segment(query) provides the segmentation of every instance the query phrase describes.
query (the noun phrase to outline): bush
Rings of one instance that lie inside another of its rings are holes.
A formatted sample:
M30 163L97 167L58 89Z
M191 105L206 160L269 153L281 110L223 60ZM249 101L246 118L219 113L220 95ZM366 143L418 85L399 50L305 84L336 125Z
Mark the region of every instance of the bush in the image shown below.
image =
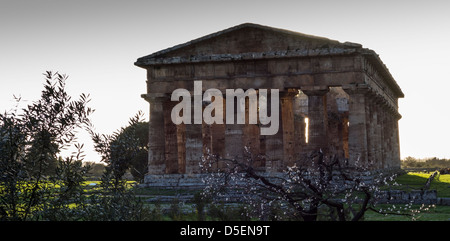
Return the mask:
M132 175L135 181L142 183L147 170L148 148L148 122L143 121L142 112L140 112L130 119L129 125L116 131L111 135L100 134L95 132L92 126L89 129L90 134L94 143L95 150L101 155L102 161L106 164L106 168L111 170L111 172L115 179L119 180L129 171Z

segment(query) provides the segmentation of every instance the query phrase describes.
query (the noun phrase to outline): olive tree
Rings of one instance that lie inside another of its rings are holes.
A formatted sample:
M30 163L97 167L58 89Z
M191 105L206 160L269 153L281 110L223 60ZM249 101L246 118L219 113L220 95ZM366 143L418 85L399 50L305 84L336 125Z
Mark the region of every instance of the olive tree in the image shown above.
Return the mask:
M22 109L16 108L12 111L0 114L0 220L21 220L38 219L45 216L42 211L46 208L49 200L58 200L60 205L63 205L63 200L69 200L69 193L74 194L81 182L80 178L89 168L80 166L83 159L81 144L77 144L76 135L77 130L90 124L89 115L94 111L88 106L89 96L84 94L80 95L79 99L75 100L66 92L65 85L68 76L48 71L44 74L45 82L40 99ZM57 158L62 150L74 145L77 149L76 153L65 159ZM19 104L20 98L15 98ZM61 192L54 192L57 188Z

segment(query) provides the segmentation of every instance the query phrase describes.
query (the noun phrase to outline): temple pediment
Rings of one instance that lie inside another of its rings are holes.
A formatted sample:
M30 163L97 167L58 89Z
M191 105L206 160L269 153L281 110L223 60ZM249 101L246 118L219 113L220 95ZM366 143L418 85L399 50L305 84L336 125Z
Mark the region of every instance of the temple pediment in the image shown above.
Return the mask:
M245 63L249 60L262 60L258 63L270 60L280 61L281 68L277 66L248 66L242 72L242 66L215 66L214 76L222 78L241 77L247 73L257 76L272 74L272 76L279 75L280 70L284 73L303 75L310 73L342 73L351 71L360 72L367 70L372 79L380 78L392 91L394 96L403 98L404 94L378 55L371 49L363 48L361 44L339 41L292 31L250 23L245 23L207 35L154 53L137 59L134 65L148 69L154 67L156 68L155 78L163 77L167 80L173 77L188 80L202 78L208 78L212 76L205 76L201 64L240 63ZM182 64L199 64L193 72L189 66L189 71L184 68L179 69ZM336 85L337 77L326 77L333 80L332 82L320 83L326 85ZM295 59L300 62L293 66L289 63L282 63L281 59L288 61ZM310 59L314 59L315 66L311 66ZM354 56L360 56L360 60L356 60ZM178 68L169 70L171 66L179 66L174 68ZM348 60L342 60L343 55ZM309 83L301 83L307 86ZM209 70L209 74L214 73Z
M255 24L249 23L244 23L182 44L156 52L147 56L139 58L135 64L139 66L143 66L151 64L164 63L192 62L209 61L219 58L231 60L258 56L293 55L323 54L353 51L356 49L361 49L361 45L348 42L344 43L326 38L309 35L292 31Z

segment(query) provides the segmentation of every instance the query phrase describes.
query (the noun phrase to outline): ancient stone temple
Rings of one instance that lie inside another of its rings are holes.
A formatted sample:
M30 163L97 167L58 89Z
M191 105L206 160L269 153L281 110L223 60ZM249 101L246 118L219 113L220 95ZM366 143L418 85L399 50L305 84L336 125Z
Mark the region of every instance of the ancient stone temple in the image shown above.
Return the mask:
M199 163L203 155L210 153L226 158L242 158L246 150L256 154L264 154L266 158L253 164L263 172L279 172L310 152L319 150L335 154L351 163L365 163L377 169L391 169L400 167L398 120L402 117L398 112L398 99L405 96L386 67L375 52L358 44L347 42L343 43L325 38L254 24L245 23L139 58L134 64L147 70L147 93L141 96L150 103L148 172L146 182L150 183L158 178L179 177L176 182L200 175L202 171ZM194 81L201 81L202 92L212 88L220 90L225 98L226 89L279 90L279 131L273 135L261 135L260 129L264 126L260 122L250 124L247 116L245 124L208 124L204 122L195 124L175 124L171 118L172 109L179 102L170 100L172 93L181 87L194 95ZM220 170L220 163L212 167Z

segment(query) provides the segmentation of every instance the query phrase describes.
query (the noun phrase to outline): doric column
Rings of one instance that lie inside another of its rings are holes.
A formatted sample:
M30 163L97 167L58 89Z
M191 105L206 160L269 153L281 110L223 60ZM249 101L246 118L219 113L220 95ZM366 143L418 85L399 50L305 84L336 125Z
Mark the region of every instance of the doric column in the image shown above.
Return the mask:
M287 91L280 93L281 115L281 125L282 129L281 129L283 137L283 148L284 162L283 166L293 166L295 162L295 156L294 158L295 150L295 140L294 115L294 111L293 107L294 96L299 92L292 89L287 90Z
M401 117L401 115L397 112L396 111L394 118L394 151L393 149L394 155L394 167L399 168L401 167L400 158L400 144L399 131L399 127L398 122Z
M177 150L178 154L178 173L182 174L186 173L186 135L185 137L186 131L186 124L182 123L177 126L177 142L178 146Z
M367 134L368 156L368 167L375 169L377 164L377 142L376 138L377 120L377 114L375 108L376 100L376 96L373 92L369 91L366 94L366 122Z
M207 124L203 119L203 126L202 130L203 140L203 154L206 159L205 165L208 165L207 170L211 172L215 172L219 169L224 168L223 163L219 159L225 157L224 150L225 152L225 124L216 124L218 123ZM222 104L223 104L222 109L215 109L213 115L219 114L215 112L225 112L225 99L223 99ZM225 123L225 114L223 114L222 123ZM204 103L204 107L209 104L211 103Z
M349 159L349 164L353 165L357 163L360 165L363 163L367 163L368 158L368 154L366 118L366 98L365 96L368 90L368 86L358 86L351 85L347 86L343 86L344 91L346 91L349 95L349 124L348 137Z
M224 150L225 158L230 159L242 160L244 152L243 139L242 137L243 133L243 124L238 124L236 119L237 115L237 101L234 100L232 103L234 104L234 115L235 119L233 124L226 124L225 127ZM224 109L224 117L229 113L226 113L226 98L223 99L225 104Z
M385 103L386 102L382 101L379 110L380 108L379 117L379 121L381 129L380 133L381 149L381 159L380 168L384 169L388 167L387 165L388 153L387 131L387 121L386 114L387 116Z
M164 174L166 169L165 160L165 138L164 123L163 102L167 100L167 97L163 94L148 94L141 96L144 98L150 103L149 134L149 149L148 156L149 154L148 165L148 174Z
M186 165L186 174L196 174L201 173L200 162L202 161L203 151L203 145L202 124L194 124L194 114L192 109L191 118L191 124L185 124L185 147L186 159L185 157ZM193 102L195 98L192 98L192 106L194 106L194 102Z
M222 158L226 155L224 155L225 145L224 147L225 141L225 124L215 124L215 123L211 125L211 148L212 146L211 153L214 155L216 155ZM224 167L222 162L216 160L212 165L212 171L214 171L219 168L219 169L223 169L223 167Z
M250 153L247 153L252 155L252 163L253 167L258 168L262 166L261 159L257 157L261 154L260 149L260 130L258 125L256 124L251 124L250 121L250 101L247 97L246 99L245 104L245 123L243 127L243 145L248 148L249 152Z
M308 113L309 123L308 148L309 151L319 151L320 149L325 152L327 151L328 140L327 139L327 132L328 126L327 113L326 94L329 90L328 87L323 87L319 89L311 88L302 88L303 93L305 93L308 97Z
M202 119L202 146L203 144L202 154L205 159L206 163L204 163L206 170L211 171L216 165L215 163L211 163L210 161L210 157L208 156L212 155L212 125L205 122L203 118Z
M372 138L374 142L374 151L375 159L374 168L379 169L381 168L381 162L382 158L381 154L382 150L381 133L381 128L380 121L381 115L380 117L379 102L380 97L376 96L372 104L374 117L372 121L373 125L373 136Z
M385 113L385 137L386 147L387 147L385 151L386 151L386 168L391 168L392 166L393 159L392 158L392 116L389 110L388 109Z
M174 101L167 100L163 102L164 122L164 138L159 137L165 140L165 173L170 174L179 173L178 153L178 149L177 126L172 120L171 115L172 108L178 103Z
M280 172L284 169L283 164L284 155L283 144L283 124L281 118L282 115L279 112L279 128L277 133L273 135L266 135L263 141L265 144L265 153L267 157L265 161L265 168L266 172ZM272 111L276 111L271 108L272 104L268 104L267 107L268 115L272 117ZM272 96L268 93L268 99L267 103L272 103ZM278 109L281 112L281 102L279 102Z

